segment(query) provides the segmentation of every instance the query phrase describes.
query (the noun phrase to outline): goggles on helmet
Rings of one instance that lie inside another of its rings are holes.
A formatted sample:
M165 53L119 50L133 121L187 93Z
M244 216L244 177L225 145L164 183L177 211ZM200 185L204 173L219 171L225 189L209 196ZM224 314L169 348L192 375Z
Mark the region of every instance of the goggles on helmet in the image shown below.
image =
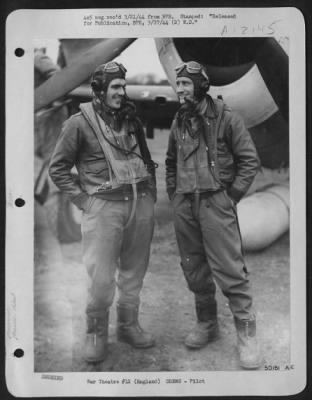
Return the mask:
M207 80L209 80L209 79L202 65L197 62L193 61L188 61L190 62L183 62L176 66L175 69L176 74L178 74L184 70L185 67L186 69L186 71L190 74L197 74L201 73L203 77Z
M120 63L120 64L114 61L113 61L106 63L102 71L108 73L115 73L119 71L120 71L124 74L126 74L127 71L125 67Z

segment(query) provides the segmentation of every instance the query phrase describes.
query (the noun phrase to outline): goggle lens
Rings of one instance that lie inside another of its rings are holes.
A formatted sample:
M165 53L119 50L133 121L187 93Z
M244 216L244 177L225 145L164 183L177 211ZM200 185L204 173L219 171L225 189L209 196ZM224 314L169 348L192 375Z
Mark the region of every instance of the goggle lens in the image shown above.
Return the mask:
M175 70L177 74L181 72L185 67L189 74L196 74L201 73L205 78L205 79L209 80L209 79L202 66L202 65L194 61L189 61L191 62L183 62L176 67L175 66Z
M181 62L175 69L175 70L178 74L180 72L185 68L186 68L188 73L192 74L196 74L199 73L202 68L202 66L196 62Z

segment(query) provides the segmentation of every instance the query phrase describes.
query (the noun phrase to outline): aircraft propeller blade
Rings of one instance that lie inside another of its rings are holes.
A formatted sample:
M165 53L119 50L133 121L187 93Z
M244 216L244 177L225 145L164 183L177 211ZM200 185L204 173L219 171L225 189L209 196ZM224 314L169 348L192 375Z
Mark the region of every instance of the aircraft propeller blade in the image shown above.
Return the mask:
M73 63L58 71L54 75L35 90L34 101L34 110L36 111L40 109L74 89L91 76L95 68L101 64L110 61L116 57L133 42L137 38L112 38L99 43L94 46L85 52L79 57L75 59Z

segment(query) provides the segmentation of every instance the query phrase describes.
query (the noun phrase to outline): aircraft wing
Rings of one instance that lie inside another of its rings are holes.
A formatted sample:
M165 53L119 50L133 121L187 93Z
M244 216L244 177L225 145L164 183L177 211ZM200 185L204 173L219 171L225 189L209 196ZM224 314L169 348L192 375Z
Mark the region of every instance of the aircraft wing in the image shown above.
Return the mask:
M91 76L94 70L98 65L114 59L116 57L136 39L132 38L127 38L117 39L114 38L102 40L78 56L73 58L70 63L60 70L55 72L53 76L35 90L34 103L34 107L35 111L40 109L66 94L78 86Z

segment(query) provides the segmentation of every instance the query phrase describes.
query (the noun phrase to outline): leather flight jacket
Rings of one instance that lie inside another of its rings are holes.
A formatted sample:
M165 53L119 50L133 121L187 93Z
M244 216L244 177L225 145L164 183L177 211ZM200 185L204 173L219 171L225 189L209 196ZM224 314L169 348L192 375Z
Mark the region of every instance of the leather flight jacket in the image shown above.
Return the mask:
M231 198L236 202L240 200L249 188L260 166L260 162L256 149L249 132L246 128L243 120L239 114L233 111L220 99L213 99L215 107L214 113L208 103L204 117L208 127L207 131L211 138L203 137L205 131L191 120L187 125L187 129L178 125L177 116L173 121L170 134L166 159L166 177L167 191L170 199L174 193L185 193L215 191L226 189ZM210 154L206 143L210 143Z
M112 176L111 173L111 168L97 137L89 123L81 112L70 117L65 123L62 131L58 140L50 162L49 171L51 178L61 191L67 194L70 198L79 208L83 208L84 204L91 194L100 193L102 188L103 195L107 194L108 198L115 200L119 200L123 199L125 193L131 193L131 181L129 184L125 183L116 187L110 184ZM145 160L152 160L149 152L144 135L144 130L142 134L136 133L135 138L131 138L131 141L136 142L137 146L136 152L140 153ZM137 187L151 192L154 198L156 197L156 188L155 177L146 173L142 182L138 179ZM79 179L74 179L72 172L74 166L76 167Z

